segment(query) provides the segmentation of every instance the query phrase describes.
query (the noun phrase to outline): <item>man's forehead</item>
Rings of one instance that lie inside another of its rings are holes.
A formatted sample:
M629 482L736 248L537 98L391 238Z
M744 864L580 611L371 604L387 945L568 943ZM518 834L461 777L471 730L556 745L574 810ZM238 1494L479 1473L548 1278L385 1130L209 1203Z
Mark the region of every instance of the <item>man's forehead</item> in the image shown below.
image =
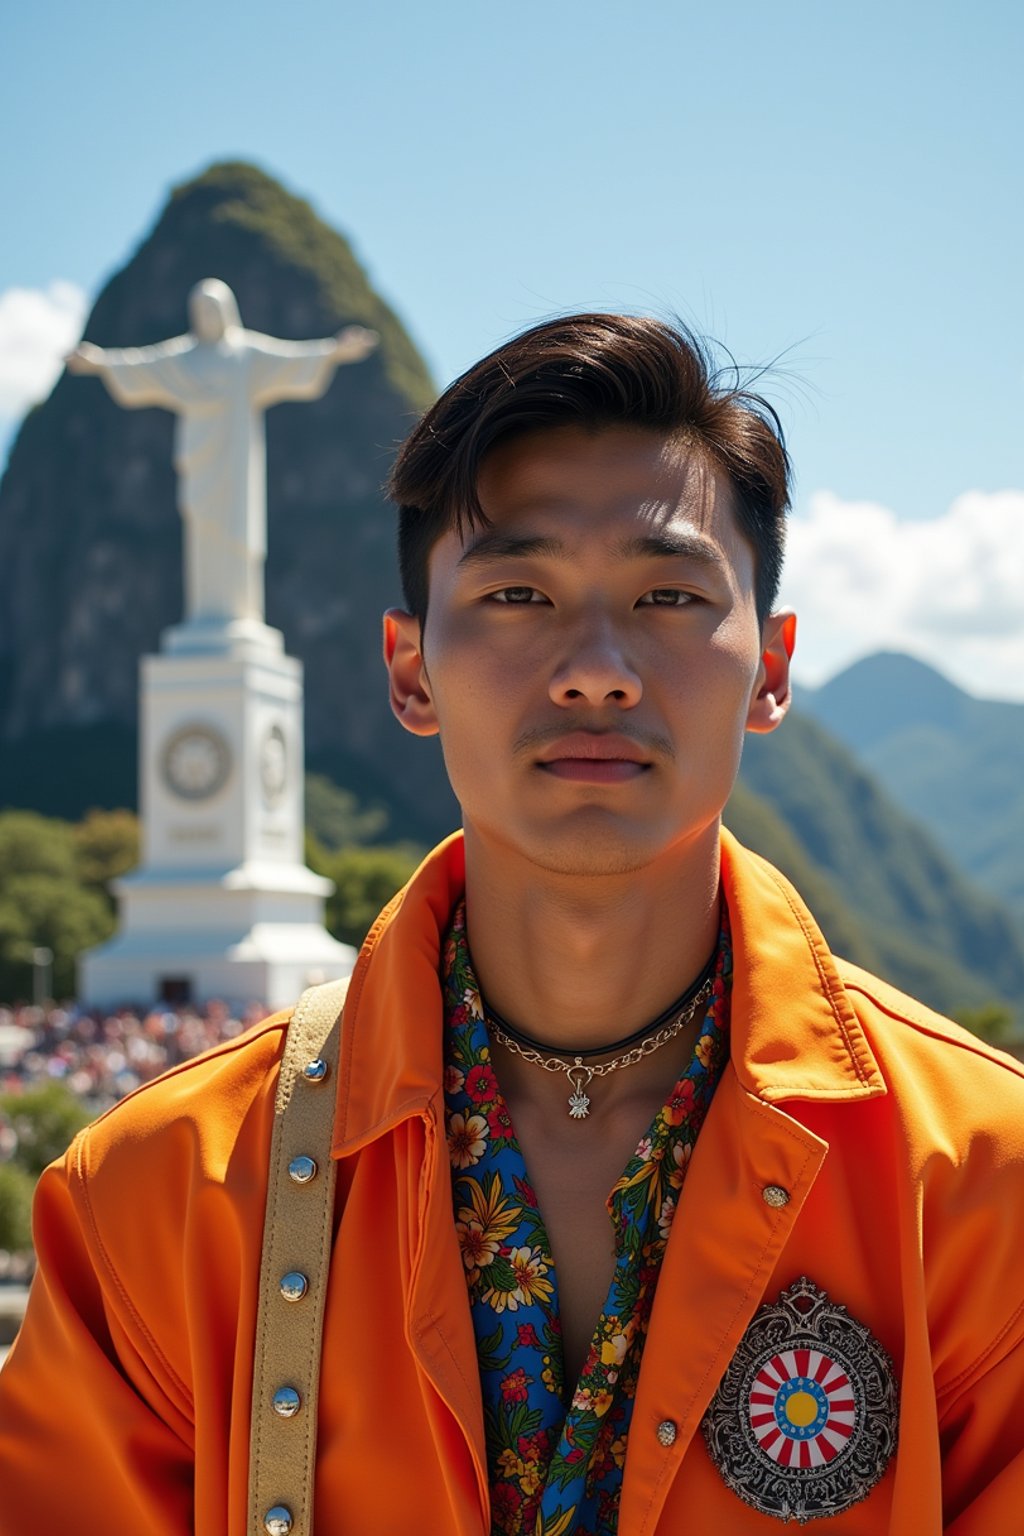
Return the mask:
M560 482L586 472L645 478L667 486L681 483L691 475L713 473L700 447L678 434L664 434L643 428L624 425L590 428L568 425L521 432L494 445L482 460L479 477L481 495L512 482L516 487Z
M465 527L460 538L464 553L486 548L496 555L519 534L552 542L548 553L555 553L554 543L570 544L593 533L604 537L623 554L668 553L668 548L643 550L643 543L674 537L684 543L689 529L690 553L697 554L701 539L729 548L736 530L731 483L699 450L683 440L635 428L613 427L592 431L572 427L548 429L499 444L484 461L477 488L488 526Z

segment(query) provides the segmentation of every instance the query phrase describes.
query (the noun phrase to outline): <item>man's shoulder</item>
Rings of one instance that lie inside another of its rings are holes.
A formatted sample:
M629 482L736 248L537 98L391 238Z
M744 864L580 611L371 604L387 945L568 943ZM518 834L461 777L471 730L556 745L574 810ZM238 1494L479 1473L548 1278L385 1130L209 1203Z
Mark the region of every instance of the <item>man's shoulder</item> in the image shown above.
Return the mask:
M259 1266L278 1073L291 1012L268 1018L242 1034L176 1066L123 1099L79 1133L63 1158L44 1173L37 1192L35 1220L41 1268L58 1273L86 1264L104 1296L104 1303L147 1358L159 1360L186 1394L192 1368L190 1338L197 1271L212 1313L226 1316L251 1294Z
M945 1017L876 976L847 961L835 959L846 993L891 1086L911 1088L919 1101L935 1094L952 1105L951 1101L968 1102L997 1116L1004 1108L1024 1122L1024 1064L952 1020Z
M144 1174L150 1161L166 1156L165 1143L172 1141L180 1154L187 1144L204 1164L215 1166L231 1155L231 1148L249 1120L266 1118L269 1126L276 1078L293 1009L285 1009L266 1018L245 1031L173 1067L133 1091L90 1123L77 1139L72 1151L75 1168L82 1176L93 1177L109 1164Z

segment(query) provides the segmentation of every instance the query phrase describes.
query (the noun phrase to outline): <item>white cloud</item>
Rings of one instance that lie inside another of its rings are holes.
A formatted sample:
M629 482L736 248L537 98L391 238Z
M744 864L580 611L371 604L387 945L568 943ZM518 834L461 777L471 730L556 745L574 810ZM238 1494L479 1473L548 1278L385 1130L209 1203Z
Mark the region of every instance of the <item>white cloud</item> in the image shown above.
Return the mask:
M881 649L904 650L937 667L969 691L984 696L1024 700L1024 490L970 491L957 498L941 517L917 521L899 520L892 511L876 503L844 502L828 491L811 497L809 514L791 521L782 600L798 611L797 677L815 685L855 659Z
M0 418L17 418L30 406L46 397L60 373L63 358L80 338L86 312L86 294L72 282L57 280L44 289L10 288L0 293Z

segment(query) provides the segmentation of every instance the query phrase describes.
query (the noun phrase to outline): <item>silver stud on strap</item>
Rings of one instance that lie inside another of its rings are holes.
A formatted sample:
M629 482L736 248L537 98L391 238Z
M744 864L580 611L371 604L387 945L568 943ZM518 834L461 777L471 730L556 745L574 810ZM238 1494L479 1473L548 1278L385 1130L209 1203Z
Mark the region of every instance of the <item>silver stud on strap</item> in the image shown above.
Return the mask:
M263 1521L264 1529L268 1536L288 1536L293 1528L293 1519L291 1510L285 1505L275 1505L266 1511Z
M319 1084L326 1080L329 1074L329 1064L323 1057L317 1057L305 1065L302 1069L302 1077L311 1084Z
M275 1413L282 1418L292 1418L297 1414L301 1406L301 1397L297 1390L289 1386L277 1388L272 1397L272 1406Z
M659 1423L656 1431L657 1439L662 1446L667 1448L673 1445L677 1436L677 1427L674 1421L664 1420Z
M773 1208L779 1209L788 1204L790 1199L789 1191L781 1186L771 1184L763 1188L762 1195L766 1204Z
M288 1166L288 1175L293 1182L300 1185L308 1184L317 1176L318 1166L314 1159L306 1155L299 1155L292 1159Z
M306 1275L300 1272L294 1271L286 1273L282 1278L279 1287L280 1293L285 1300L291 1302L299 1302L306 1294L309 1282Z

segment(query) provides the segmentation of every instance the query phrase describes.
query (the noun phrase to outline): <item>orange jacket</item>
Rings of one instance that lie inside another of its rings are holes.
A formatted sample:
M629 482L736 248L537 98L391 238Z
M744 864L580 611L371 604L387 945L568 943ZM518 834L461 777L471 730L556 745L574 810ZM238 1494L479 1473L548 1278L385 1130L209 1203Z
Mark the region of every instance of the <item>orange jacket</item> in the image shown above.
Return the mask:
M718 1089L687 1174L663 1266L635 1404L621 1504L621 1536L771 1532L780 1525L729 1490L706 1449L700 1420L758 1308L805 1275L867 1328L893 1360L900 1397L899 1446L871 1494L818 1528L834 1532L1011 1536L1024 1519L1024 1252L1024 1071L1009 1059L831 955L811 918L781 875L723 835L723 875L735 950L731 1063ZM6 1535L244 1536L253 1341L274 1084L286 1019L280 1015L136 1092L84 1132L41 1182L35 1214L39 1268L23 1329L0 1379L0 1532ZM335 1129L340 1208L325 1318L316 1501L317 1536L385 1536L408 1532L485 1536L488 1512L481 1402L466 1286L453 1226L443 1118L439 942L463 879L461 842L454 838L431 857L377 923L360 956L346 1010ZM782 1206L764 1199L770 1185L789 1193Z

